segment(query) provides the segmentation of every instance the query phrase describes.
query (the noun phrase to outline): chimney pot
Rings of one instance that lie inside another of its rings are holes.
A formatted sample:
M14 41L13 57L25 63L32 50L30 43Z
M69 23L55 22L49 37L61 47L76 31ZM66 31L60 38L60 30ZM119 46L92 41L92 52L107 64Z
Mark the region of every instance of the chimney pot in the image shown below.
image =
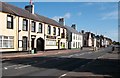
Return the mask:
M76 30L76 24L72 24L72 26L70 26Z
M33 5L29 5L25 6L25 10L29 11L30 13L34 14L34 5L32 4Z
M64 26L65 25L64 18L59 18L59 23Z

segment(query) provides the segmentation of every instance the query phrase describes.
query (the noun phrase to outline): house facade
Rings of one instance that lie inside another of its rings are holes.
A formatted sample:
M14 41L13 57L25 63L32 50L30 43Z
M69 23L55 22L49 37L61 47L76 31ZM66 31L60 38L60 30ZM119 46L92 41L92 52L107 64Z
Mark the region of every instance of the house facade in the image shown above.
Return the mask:
M71 27L67 26L65 26L67 29L67 37L68 45L68 49L75 49L83 47L83 35L79 32L76 30L76 25L74 23Z
M34 13L34 7L33 3L32 5L25 6L25 9L22 9L12 5L8 4L9 3L0 2L0 8L3 8L1 9L0 10L0 24L1 22L0 29L1 29L0 34L0 51L28 51L33 50L42 51L50 49L66 49L66 28L57 22L51 19Z
M83 46L86 47L92 47L94 43L92 35L90 32L83 32L85 31L82 32L83 36Z

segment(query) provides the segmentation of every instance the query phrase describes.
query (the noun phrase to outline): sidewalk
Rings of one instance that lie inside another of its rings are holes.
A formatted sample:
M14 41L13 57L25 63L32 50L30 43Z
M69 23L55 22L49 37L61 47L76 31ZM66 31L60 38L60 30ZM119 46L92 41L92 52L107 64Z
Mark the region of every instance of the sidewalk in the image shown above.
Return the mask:
M71 49L63 50L57 50L43 51L39 51L35 54L31 54L28 52L22 52L24 53L20 52L19 54L19 52L15 53L9 53L1 54L2 56L0 58L2 59L6 59L19 58L26 58L31 57L44 56L52 55L61 54L71 53L85 51L89 51L92 49L90 48L83 48L83 50L77 50L79 49L75 50L69 50Z

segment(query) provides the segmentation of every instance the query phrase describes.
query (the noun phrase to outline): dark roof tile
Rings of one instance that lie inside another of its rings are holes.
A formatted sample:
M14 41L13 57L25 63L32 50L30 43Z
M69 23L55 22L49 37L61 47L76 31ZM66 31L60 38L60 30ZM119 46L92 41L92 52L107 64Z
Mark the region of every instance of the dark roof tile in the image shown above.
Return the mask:
M0 2L0 9L1 7L0 11L7 13L8 13L22 17L30 19L37 21L38 21L50 24L64 28L65 28L65 27L54 20L46 17L44 16L39 15L37 14L33 14L24 9L22 9L18 7L14 6L4 2Z

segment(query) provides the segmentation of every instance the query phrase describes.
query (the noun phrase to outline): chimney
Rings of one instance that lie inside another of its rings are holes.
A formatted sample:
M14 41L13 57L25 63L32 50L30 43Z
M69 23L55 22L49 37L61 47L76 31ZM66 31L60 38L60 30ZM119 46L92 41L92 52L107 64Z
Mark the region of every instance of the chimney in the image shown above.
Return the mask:
M72 24L72 26L71 27L76 30L76 24Z
M64 26L65 25L64 18L59 18L59 23Z
M30 13L34 14L34 5L31 0L30 1L30 5L25 6L25 10L29 11Z
M81 33L84 34L84 30L81 30Z

